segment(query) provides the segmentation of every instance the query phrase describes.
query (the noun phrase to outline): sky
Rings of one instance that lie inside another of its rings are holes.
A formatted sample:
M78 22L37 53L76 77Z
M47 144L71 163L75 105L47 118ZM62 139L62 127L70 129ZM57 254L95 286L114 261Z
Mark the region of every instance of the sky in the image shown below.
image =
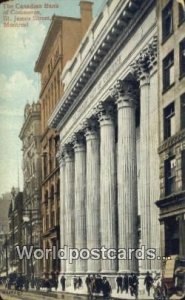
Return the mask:
M51 20L42 20L29 21L27 27L4 27L4 22L8 21L12 24L18 25L27 22L16 19L21 18L25 16L22 12L25 11L24 5L38 5L41 7L36 9L41 17L52 17L52 14L75 17L80 17L79 0L12 0L0 5L0 195L11 191L12 186L23 188L21 141L19 139L19 135L23 122L24 108L27 103L31 103L38 100L40 88L40 75L34 72L35 61L37 59L45 37ZM107 0L94 0L93 11L94 18L96 18ZM30 13L26 15L32 18L33 14L33 8L27 8L26 11ZM44 8L45 3L53 6L56 8Z

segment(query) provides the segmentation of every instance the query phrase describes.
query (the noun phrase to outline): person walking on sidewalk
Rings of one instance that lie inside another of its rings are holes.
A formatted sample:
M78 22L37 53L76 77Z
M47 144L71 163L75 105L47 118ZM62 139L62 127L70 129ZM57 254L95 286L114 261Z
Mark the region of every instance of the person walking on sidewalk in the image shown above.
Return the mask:
M149 272L147 272L147 274L144 280L144 285L146 286L146 290L148 294L149 297L150 295L150 291L154 281L152 276L151 276Z
M138 299L138 287L139 283L137 275L132 273L130 277L129 278L129 283L131 296L135 296L135 299Z
M112 290L111 287L110 283L109 282L106 277L103 277L102 287L103 297L105 299L110 299L110 295Z
M129 286L129 277L127 273L126 272L123 278L123 287L127 294L128 294Z
M87 290L88 294L91 294L91 278L89 273L85 280L86 286L87 286Z
M62 288L62 291L65 291L65 285L66 279L63 274L60 280Z
M122 294L123 290L123 279L121 275L118 275L116 279L117 289L117 293L121 292Z
M76 276L76 274L73 279L73 283L74 289L75 291L77 287L78 280Z

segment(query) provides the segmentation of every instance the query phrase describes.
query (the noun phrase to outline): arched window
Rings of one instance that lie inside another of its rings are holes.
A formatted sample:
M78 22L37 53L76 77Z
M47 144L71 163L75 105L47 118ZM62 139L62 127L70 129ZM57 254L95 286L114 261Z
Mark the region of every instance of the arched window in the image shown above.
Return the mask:
M47 208L48 205L48 193L47 189L44 196L44 201Z
M58 179L57 184L57 200L61 199L60 198L60 179Z
M52 185L51 188L50 196L51 202L53 205L54 199L54 185Z

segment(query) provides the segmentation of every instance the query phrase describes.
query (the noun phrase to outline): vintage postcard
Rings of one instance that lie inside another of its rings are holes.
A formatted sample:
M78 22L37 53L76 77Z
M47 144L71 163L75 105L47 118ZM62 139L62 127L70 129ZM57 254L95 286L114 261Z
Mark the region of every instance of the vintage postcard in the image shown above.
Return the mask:
M10 0L0 2L0 214L0 299L37 299L59 297L66 299L142 299L185 299L185 0Z

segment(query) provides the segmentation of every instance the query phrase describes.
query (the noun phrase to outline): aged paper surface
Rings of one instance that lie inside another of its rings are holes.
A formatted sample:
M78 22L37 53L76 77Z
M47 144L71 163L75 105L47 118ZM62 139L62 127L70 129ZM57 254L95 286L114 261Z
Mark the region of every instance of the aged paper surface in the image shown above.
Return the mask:
M111 296L116 298L127 299L131 296L141 299L150 299L179 293L183 297L185 293L185 191L185 0L93 0L9 0L0 2L0 190L2 195L0 201L0 278L4 284L8 278L7 287L13 286L25 291L29 288L70 293L101 294L107 299ZM31 254L27 256L23 249Z

